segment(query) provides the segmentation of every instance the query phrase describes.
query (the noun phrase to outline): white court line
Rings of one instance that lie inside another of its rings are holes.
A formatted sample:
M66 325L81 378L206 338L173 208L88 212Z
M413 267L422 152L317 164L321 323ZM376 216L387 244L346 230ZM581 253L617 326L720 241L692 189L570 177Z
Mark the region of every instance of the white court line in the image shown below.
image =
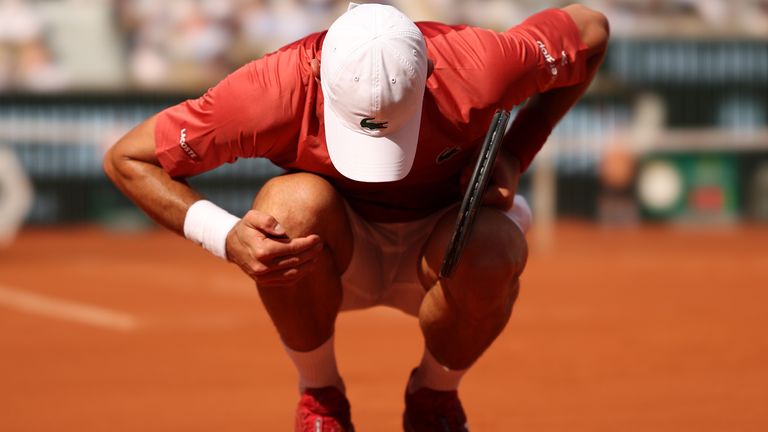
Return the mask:
M0 304L25 312L106 329L124 332L130 332L138 329L138 320L133 316L103 308L54 298L10 288L0 285Z

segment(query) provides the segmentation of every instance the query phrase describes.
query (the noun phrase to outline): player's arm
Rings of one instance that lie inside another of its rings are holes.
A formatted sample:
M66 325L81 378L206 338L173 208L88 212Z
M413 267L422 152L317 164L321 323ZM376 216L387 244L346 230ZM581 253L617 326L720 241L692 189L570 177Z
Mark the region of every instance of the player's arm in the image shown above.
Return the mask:
M104 171L117 187L149 216L160 224L173 231L189 238L194 228L190 228L190 207L204 203L202 196L188 185L184 179L171 177L161 166L155 154L155 126L157 118L153 116L133 129L108 150L103 161ZM322 250L314 247L321 242L317 235L288 239L276 220L269 215L251 209L241 220L232 216L228 218L223 210L213 207L198 217L208 224L222 223L225 228L222 247L224 257L237 264L261 286L296 280L304 276L311 268L310 264ZM216 232L217 226L202 227L205 232ZM191 238L200 243L206 240ZM235 222L233 227L229 221Z
M103 162L103 167L106 174L119 189L149 216L164 227L182 235L185 217L189 206L203 198L181 178L172 178L161 166L155 153L155 126L158 116L153 116L140 124L124 136L106 152Z
M486 43L489 61L492 65L488 71L492 77L489 81L492 94L503 93L515 100L528 98L528 102L517 114L504 141L504 145L496 163L492 178L493 182L484 198L484 204L506 209L512 205L521 174L525 171L556 125L588 88L604 58L608 39L608 23L603 15L580 5L571 5L560 10L574 22L576 26L562 31L563 43L569 43L570 64L562 64L565 46L536 33L545 26L548 32L558 31L561 22L534 23L527 22L518 27L494 37ZM462 186L466 187L472 168L467 166L462 175ZM526 28L526 24L540 26L536 29ZM501 46L506 48L500 51L493 49ZM550 58L544 59L545 49ZM493 87L492 83L499 83L499 88ZM488 37L488 33L482 33L480 37ZM551 65L558 70L553 74ZM498 65L492 62L498 58ZM531 93L538 90L538 94Z
M318 235L288 238L273 216L252 210L239 219L205 199L185 182L184 177L207 171L239 157L261 155L260 150L253 148L256 143L254 128L269 137L280 137L279 130L272 124L291 126L290 121L272 117L261 111L272 109L269 101L280 97L270 85L265 88L253 86L254 74L263 73L276 77L268 64L258 68L241 68L198 99L184 102L145 121L124 136L106 153L103 164L105 172L118 188L158 223L199 244L216 255L236 263L261 286L276 285L302 278L311 268L311 264L323 249L316 247L321 241ZM252 103L259 98L264 101L263 105Z
M578 29L583 43L587 46L586 55L586 72L583 80L570 86L557 88L532 96L515 118L505 141L514 144L506 156L518 158L520 168L524 171L530 164L536 154L542 147L556 125L573 106L589 87L605 57L609 35L609 25L604 15L581 5L572 5L561 9L571 16Z

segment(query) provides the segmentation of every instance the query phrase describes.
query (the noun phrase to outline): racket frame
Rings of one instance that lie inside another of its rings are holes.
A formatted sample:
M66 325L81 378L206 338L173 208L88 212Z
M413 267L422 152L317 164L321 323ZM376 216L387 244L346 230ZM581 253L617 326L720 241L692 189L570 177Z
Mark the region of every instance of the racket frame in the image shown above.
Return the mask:
M493 117L486 135L478 158L460 207L452 236L446 248L439 274L440 278L450 278L454 272L471 233L476 214L480 207L492 175L493 169L505 135L510 118L510 112L505 110L497 110Z

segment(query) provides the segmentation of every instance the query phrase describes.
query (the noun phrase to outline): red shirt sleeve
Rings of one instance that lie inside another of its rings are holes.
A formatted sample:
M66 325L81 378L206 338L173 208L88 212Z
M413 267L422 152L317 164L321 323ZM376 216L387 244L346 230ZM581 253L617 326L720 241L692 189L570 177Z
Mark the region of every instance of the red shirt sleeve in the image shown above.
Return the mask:
M549 9L532 16L519 25L503 33L504 40L511 46L516 46L523 68L509 84L524 90L525 94L518 95L526 99L536 93L541 93L554 89L582 84L587 78L587 47L582 40L578 28L568 13L559 9ZM515 125L526 125L521 128L515 128L515 133L508 134L504 144L521 163L521 170L526 170L548 138L555 126L550 119L522 110L515 119Z
M586 77L586 56L587 46L582 42L579 30L568 13L560 9L549 9L533 15L520 24L500 34L504 45L502 53L507 59L506 63L514 72L516 80L522 79L529 84L523 87L529 93L544 92L555 88L571 86L581 83ZM515 85L515 79L510 84Z
M157 157L163 168L174 177L186 177L208 171L224 163L231 163L241 157L269 157L273 151L285 151L285 144L297 141L306 96L307 82L311 75L308 62L311 56L307 49L311 45L310 36L242 67L227 77L199 98L186 101L162 111L158 116L155 133Z
M435 61L435 73L431 80L431 92L441 101L440 112L468 131L469 136L484 135L494 111L499 108L510 109L524 102L533 95L557 88L581 84L586 78L586 45L582 42L576 25L567 13L559 9L549 9L531 16L522 23L503 32L468 26L446 26L434 23L423 23L422 30L427 37L431 55ZM514 141L507 139L504 145L527 167L555 126L547 123L548 119L527 119L526 136L515 134Z
M524 101L533 95L555 88L569 86L582 82L586 76L585 52L587 47L581 42L579 32L569 15L560 9L550 9L534 15L522 23L503 32L469 26L448 26L436 23L420 23L420 27L427 38L431 56L435 62L435 70L442 81L451 88L444 90L452 93L449 99L464 109L484 109L490 106L510 108Z

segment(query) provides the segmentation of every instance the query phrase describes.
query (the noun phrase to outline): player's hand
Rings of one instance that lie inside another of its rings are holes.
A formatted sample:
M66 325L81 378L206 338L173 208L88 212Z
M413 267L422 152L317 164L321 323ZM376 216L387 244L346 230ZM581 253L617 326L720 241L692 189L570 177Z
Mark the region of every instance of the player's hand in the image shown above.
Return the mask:
M488 188L483 198L483 205L495 207L506 211L512 207L517 190L521 171L519 159L507 153L502 149L497 158ZM475 164L471 164L464 168L460 179L462 194L466 192Z
M235 263L261 287L292 285L307 275L316 263L323 249L323 244L319 236L314 234L304 237L289 238L273 216L251 209L233 228L228 234L226 248L228 260Z

